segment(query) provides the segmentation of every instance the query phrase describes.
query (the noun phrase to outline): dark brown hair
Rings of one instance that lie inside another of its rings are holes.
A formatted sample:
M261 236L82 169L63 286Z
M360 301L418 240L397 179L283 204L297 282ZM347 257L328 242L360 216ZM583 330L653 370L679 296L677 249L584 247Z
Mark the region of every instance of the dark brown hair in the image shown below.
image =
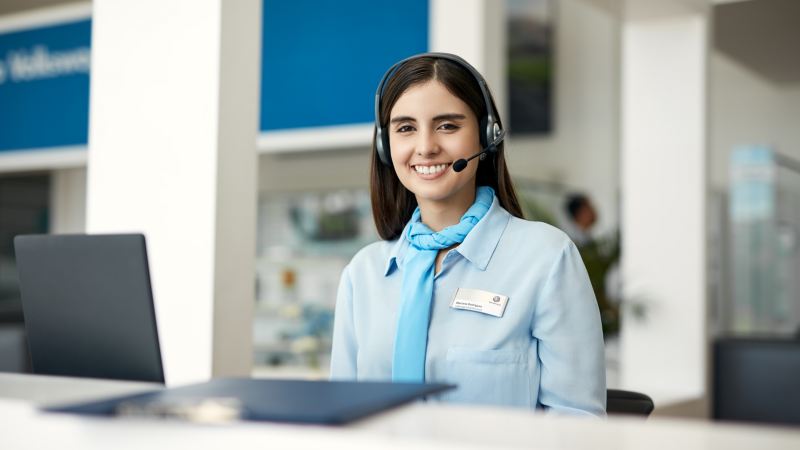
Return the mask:
M477 81L470 72L457 63L444 59L428 56L409 60L398 68L387 81L381 97L379 119L382 126L386 130L391 109L402 94L411 87L432 80L437 80L450 92L468 105L480 122L488 115L483 95ZM417 205L415 195L403 186L392 165L384 165L378 156L373 138L373 146L370 176L370 187L373 216L379 236L387 241L398 238ZM504 144L497 145L497 152L479 163L476 176L476 186L489 186L493 188L502 207L516 217L523 217L507 168L504 156ZM483 133L483 123L479 123L479 133ZM494 109L494 99L489 95ZM495 119L502 126L499 116Z

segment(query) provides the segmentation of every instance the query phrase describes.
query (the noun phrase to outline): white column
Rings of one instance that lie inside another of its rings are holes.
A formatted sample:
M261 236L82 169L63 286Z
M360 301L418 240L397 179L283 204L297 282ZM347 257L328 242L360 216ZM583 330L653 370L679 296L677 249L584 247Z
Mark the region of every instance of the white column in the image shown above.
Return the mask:
M258 124L261 0L142 0L134 2L94 0L87 214L87 228L90 233L144 232L147 239L162 351L168 385L199 381L218 375L249 375L251 364L252 305L254 300L254 272L257 171L255 147Z
M628 302L621 335L621 382L624 388L641 390L651 395L657 404L704 394L706 363L706 276L705 209L707 185L706 149L707 73L709 17L705 1L626 0L623 14L622 45L622 93L621 157L622 163L622 266L625 298ZM645 318L637 318L631 309L636 303L645 309Z

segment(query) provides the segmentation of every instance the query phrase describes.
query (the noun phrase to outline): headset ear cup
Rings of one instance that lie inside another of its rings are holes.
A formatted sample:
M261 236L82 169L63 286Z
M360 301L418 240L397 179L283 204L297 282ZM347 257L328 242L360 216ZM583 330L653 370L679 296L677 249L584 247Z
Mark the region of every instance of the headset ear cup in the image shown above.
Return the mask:
M391 159L389 146L388 141L388 136L386 136L382 127L377 127L376 133L375 146L380 160L383 164L387 166L391 166Z
M494 121L490 121L487 126L487 135L489 138L490 142L494 142L501 135L502 131L500 125Z
M496 121L492 121L491 126L491 130L490 134L491 138L491 142L495 143L493 153L496 153L498 150L497 145L504 140L505 133L500 124Z

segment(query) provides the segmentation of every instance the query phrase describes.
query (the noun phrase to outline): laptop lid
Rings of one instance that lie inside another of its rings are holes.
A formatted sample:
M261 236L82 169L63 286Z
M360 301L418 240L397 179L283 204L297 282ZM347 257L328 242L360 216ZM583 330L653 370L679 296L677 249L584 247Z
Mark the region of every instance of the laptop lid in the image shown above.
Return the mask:
M17 236L14 241L24 318L33 372L39 374L159 382L163 383L164 379L144 236L140 234L125 235L33 235Z

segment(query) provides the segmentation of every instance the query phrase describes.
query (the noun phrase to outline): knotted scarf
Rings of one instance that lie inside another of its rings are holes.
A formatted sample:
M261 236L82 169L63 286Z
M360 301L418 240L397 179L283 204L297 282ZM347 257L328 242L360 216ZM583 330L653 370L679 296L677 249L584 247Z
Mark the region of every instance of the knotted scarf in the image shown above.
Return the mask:
M439 251L463 242L466 236L488 211L494 198L494 190L487 186L482 186L477 189L475 202L462 217L459 222L438 232L432 230L420 221L421 215L419 207L413 213L407 233L407 239L410 243L403 266L401 297L393 355L392 380L404 382L422 382L425 378L425 363L429 323L433 294L435 261Z

